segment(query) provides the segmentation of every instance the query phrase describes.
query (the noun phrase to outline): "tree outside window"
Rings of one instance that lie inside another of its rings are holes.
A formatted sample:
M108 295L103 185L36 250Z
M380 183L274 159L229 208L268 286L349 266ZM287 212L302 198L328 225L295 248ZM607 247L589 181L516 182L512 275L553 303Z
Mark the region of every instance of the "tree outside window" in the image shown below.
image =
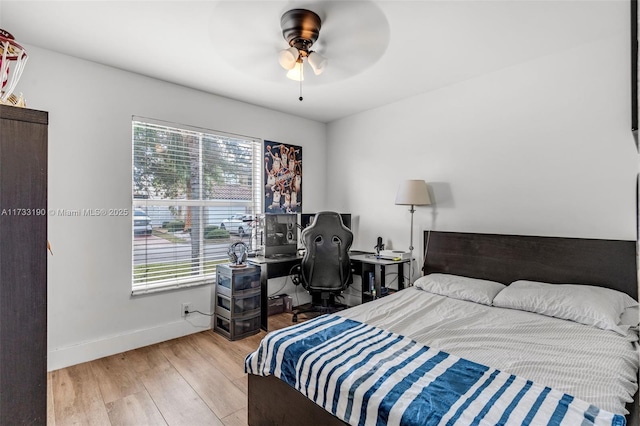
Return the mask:
M151 291L213 282L216 264L228 262L228 246L238 240L251 244L251 229L254 225L252 219L260 209L261 142L254 139L134 117L132 124L133 144L132 198L133 210L133 266L132 289L134 293ZM244 217L244 227L234 225L233 218Z

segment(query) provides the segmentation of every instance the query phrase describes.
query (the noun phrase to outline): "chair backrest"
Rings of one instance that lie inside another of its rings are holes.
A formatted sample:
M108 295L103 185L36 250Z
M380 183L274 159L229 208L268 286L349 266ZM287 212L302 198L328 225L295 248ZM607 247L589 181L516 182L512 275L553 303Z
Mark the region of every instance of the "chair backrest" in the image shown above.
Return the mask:
M353 241L353 233L343 224L340 214L333 212L321 212L316 214L314 220L311 225L302 231L301 238L306 250L305 254L301 262L302 285L309 291L340 291L345 289L351 281L351 267L348 253Z

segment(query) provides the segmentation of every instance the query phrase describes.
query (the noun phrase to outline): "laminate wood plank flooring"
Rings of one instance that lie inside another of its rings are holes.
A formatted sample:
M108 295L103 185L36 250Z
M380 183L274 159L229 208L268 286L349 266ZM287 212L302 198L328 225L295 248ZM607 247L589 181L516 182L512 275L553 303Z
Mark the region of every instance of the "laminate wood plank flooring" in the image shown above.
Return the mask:
M56 425L110 425L109 419L104 401L96 378L89 362L51 372L52 383L53 401Z
M84 426L118 426L122 425L141 426L148 425L189 426L206 425L247 426L247 376L244 372L244 360L247 354L255 350L266 333L262 331L255 335L233 342L209 330L62 369L48 373L48 409L47 424L55 426L77 425ZM269 330L275 330L292 325L290 313L269 316Z

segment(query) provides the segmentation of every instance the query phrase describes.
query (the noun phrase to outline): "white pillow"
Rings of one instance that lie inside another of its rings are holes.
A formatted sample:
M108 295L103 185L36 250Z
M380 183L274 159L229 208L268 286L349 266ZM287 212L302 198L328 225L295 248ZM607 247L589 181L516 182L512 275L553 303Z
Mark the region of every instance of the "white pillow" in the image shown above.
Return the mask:
M437 273L433 273L419 278L414 282L414 286L426 291L432 293L457 299L470 301L487 305L491 305L493 299L500 291L506 287L505 285L497 282L454 275Z
M619 327L621 316L625 309L639 305L636 301L628 295L619 291L596 286L575 284L552 284L520 280L511 284L497 295L492 302L494 306L521 310L538 313L544 315L573 321L607 330L612 330L625 336L628 327Z
M621 327L625 326L629 327L636 328L640 325L640 306L633 306L625 309L621 316L619 324Z

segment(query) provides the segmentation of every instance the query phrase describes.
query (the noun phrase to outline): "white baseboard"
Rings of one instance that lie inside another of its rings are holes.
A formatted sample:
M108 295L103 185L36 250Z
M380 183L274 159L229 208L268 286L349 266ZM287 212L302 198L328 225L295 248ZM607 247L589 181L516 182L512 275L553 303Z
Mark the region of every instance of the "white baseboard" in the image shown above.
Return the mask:
M134 330L128 333L117 335L48 350L47 371L52 371L89 361L135 349L206 330L211 328L211 318L206 317L202 318L185 319L142 330Z

